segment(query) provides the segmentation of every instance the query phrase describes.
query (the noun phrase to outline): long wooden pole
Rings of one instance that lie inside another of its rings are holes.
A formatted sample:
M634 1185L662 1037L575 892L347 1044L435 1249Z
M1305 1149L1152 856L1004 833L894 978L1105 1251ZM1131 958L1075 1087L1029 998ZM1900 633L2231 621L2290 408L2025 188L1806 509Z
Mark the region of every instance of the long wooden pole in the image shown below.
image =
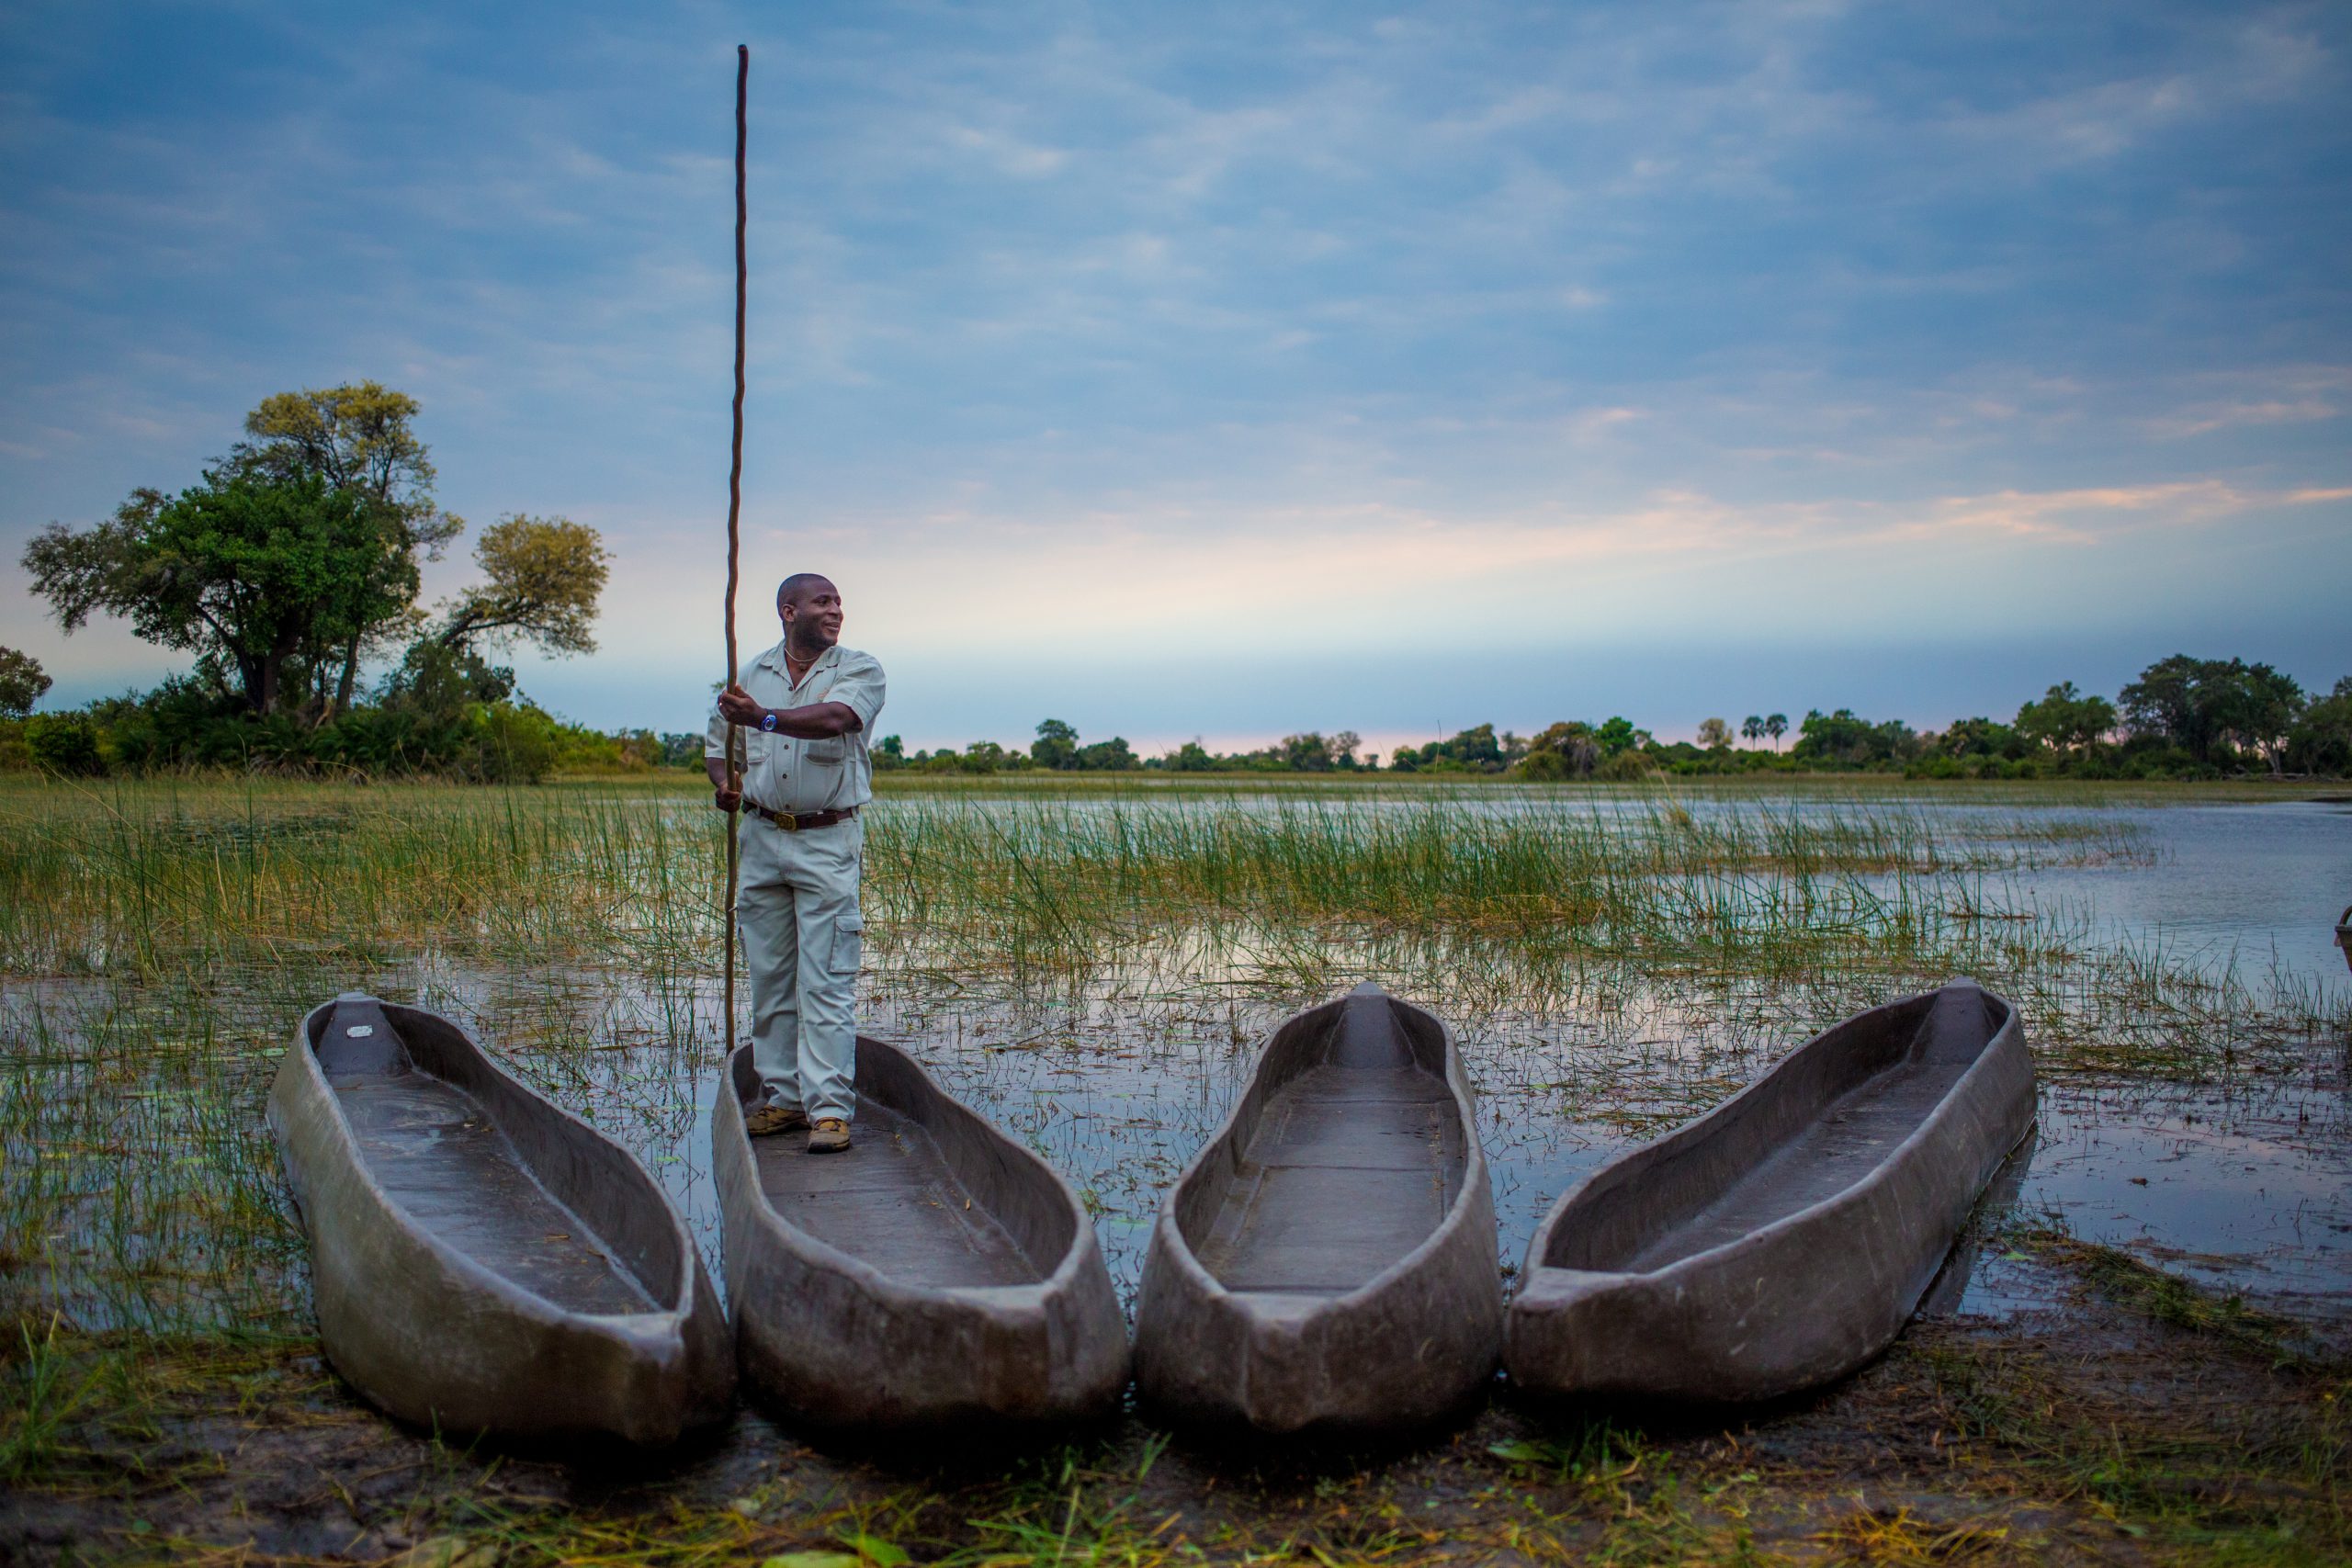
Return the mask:
M735 221L736 293L731 444L728 521L728 563L725 614L728 687L738 684L739 664L735 608L739 579L740 520L745 378L746 257L746 186L748 46L740 45L736 90ZM723 1043L725 1053L731 1055L735 1046L735 988L741 808L727 814ZM726 774L729 792L741 790L741 728L730 722L727 730Z

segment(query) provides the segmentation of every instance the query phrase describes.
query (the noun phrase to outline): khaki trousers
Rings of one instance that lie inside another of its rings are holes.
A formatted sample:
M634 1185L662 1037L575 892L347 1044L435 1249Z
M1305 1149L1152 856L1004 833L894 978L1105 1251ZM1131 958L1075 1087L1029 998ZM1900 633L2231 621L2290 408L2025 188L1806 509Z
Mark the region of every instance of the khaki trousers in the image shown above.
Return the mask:
M855 984L862 959L862 919L859 903L864 824L858 818L825 828L789 832L748 813L741 823L738 915L750 987L754 1062L772 1103L804 1106L809 1118L854 1116Z

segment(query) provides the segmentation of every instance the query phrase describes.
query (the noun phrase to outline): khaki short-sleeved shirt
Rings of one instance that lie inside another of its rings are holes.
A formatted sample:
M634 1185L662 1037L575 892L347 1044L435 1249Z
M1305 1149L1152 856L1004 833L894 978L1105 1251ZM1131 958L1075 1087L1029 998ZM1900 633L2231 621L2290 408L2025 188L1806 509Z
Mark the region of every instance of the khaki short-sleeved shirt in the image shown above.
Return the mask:
M742 688L763 708L785 710L830 702L843 703L858 715L862 728L831 739L806 739L746 727L743 731L745 753L744 793L751 801L773 810L799 814L863 806L872 799L869 744L886 694L882 666L869 655L836 645L820 657L798 685L791 683L782 642L762 654L741 677ZM724 759L729 725L714 705L706 732L706 757Z

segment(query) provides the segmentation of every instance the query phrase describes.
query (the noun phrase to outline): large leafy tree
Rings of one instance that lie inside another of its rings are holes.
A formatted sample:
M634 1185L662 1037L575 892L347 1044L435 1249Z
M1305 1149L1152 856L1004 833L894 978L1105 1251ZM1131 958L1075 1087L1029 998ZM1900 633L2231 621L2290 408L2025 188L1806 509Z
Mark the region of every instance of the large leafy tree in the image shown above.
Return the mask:
M2220 747L2234 744L2254 750L2278 769L2287 739L2305 704L2299 682L2267 664L2241 660L2199 660L2177 653L2152 664L2120 692L2123 716L2136 733L2159 738L2188 751L2200 762L2212 762Z
M310 478L340 495L359 497L397 535L409 554L436 559L465 525L462 519L440 510L433 496L435 469L413 426L420 407L414 399L372 380L330 388L274 394L249 413L243 424L248 438L232 448L228 463L231 474L278 481ZM310 657L323 714L349 705L361 659L399 632L414 603L412 599L371 624L322 626L319 630L332 644ZM323 683L333 679L333 701L327 701Z
M52 683L37 659L13 649L0 647L0 716L21 717L29 713L33 705L50 688Z
M2288 759L2299 771L2339 774L2352 773L2352 675L2338 680L2328 695L2314 701L2305 709L2288 739Z
M1048 717L1036 726L1035 741L1030 749L1031 759L1037 766L1060 770L1077 767L1078 731L1065 721Z
M164 647L195 651L216 669L233 674L248 709L260 716L280 706L288 663L351 627L381 625L413 603L419 585L409 537L391 516L357 491L335 489L317 475L223 469L172 499L152 490L137 491L107 522L77 532L54 524L28 545L22 565L69 635L96 613L127 617L139 637Z
M610 557L594 529L560 517L536 518L516 513L486 529L477 543L475 556L485 581L462 593L448 607L436 640L453 651L530 640L551 653L594 652L593 626L601 593L609 577Z
M2071 681L2050 686L2043 698L2022 705L2014 723L2018 733L2030 742L2048 745L2062 750L2090 746L2118 725L2116 706L2102 696L2080 694Z

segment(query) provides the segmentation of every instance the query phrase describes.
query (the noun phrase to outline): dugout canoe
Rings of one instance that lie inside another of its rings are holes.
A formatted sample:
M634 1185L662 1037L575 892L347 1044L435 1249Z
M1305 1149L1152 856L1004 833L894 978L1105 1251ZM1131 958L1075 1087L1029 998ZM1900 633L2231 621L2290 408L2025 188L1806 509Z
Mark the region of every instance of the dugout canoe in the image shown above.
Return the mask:
M2352 967L2352 907L2347 907L2343 912L2335 927L2335 942L2344 951L2348 967Z
M1604 1167L1555 1203L1533 1237L1507 1325L1506 1365L1514 1382L1539 1394L1643 1396L1701 1404L1763 1401L1849 1374L1886 1348L1910 1318L1988 1181L2034 1125L2035 1074L2014 1006L1965 980L1854 1016L1804 1044L1737 1096L1680 1129Z
M365 1397L395 1416L449 1433L659 1446L728 1412L735 1371L723 1309L683 1220L642 1165L620 1145L525 1086L452 1021L428 1011L347 992L306 1016L277 1076L266 1111L310 1240L316 1312L326 1355Z
M713 1170L722 1209L724 1264L740 1363L746 1382L803 1426L854 1435L1019 1435L1103 1416L1114 1409L1128 1375L1126 1327L1091 1219L1075 1190L1040 1157L942 1090L909 1055L886 1042L858 1037L853 1147L845 1153L809 1156L804 1134L748 1138L743 1114L761 1089L749 1045L734 1053L713 1109Z
M1502 1305L1492 1200L1466 1075L1451 1032L1437 1018L1369 986L1288 1020L1267 1039L1247 1091L1163 1201L1148 1250L1136 1310L1137 1389L1153 1408L1179 1421L1271 1435L1344 1436L1419 1427L1465 1410L1490 1382L1500 1348Z

